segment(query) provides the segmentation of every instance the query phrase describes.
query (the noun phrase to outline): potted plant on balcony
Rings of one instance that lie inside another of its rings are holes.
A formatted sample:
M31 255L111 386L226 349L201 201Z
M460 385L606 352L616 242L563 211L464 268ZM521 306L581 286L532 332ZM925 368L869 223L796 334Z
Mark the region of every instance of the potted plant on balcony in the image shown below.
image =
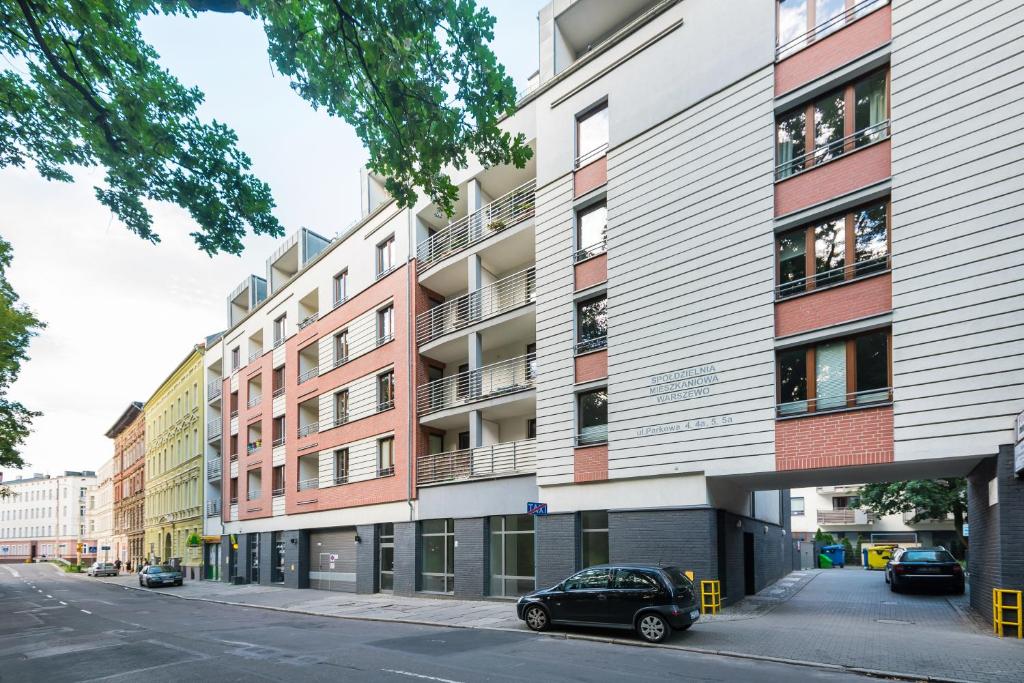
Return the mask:
M487 223L487 228L493 232L499 232L507 227L506 221L502 218L496 218Z

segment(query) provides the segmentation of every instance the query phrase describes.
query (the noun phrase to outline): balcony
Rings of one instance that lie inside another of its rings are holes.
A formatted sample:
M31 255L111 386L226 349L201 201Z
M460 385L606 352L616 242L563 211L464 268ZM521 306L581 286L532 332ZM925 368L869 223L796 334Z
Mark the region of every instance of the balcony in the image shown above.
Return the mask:
M249 442L247 445L247 453L251 455L253 453L258 451L262 446L262 440L256 440L258 441Z
M508 228L532 217L535 210L535 181L531 180L478 210L452 223L417 245L417 258L420 262L421 269L425 269L448 257L458 253L495 235Z
M247 402L247 408L253 408L259 405L262 399L262 394L257 394L250 397Z
M816 487L816 492L820 494L849 495L858 495L862 485L858 484L854 484L850 485L844 485L824 486Z
M262 496L260 489L249 489L246 494L246 500L249 501L257 500Z
M534 385L536 376L535 353L522 356L495 363L430 382L417 388L417 412L422 415L458 406L494 398L532 389Z
M817 513L817 523L820 525L865 525L874 523L874 513L865 510L850 508L845 509L831 510L819 510Z
M319 489L319 478L309 478L302 480L298 481L297 488L298 491L302 491L314 489Z
M254 363L262 357L263 353L262 349L258 349L249 354L248 360L248 364Z
M319 371L317 366L315 366L298 375L298 384L302 384L318 376Z
M501 279L490 285L443 303L417 316L416 325L417 343L422 345L445 335L455 332L475 323L485 320L533 303L535 286L535 268L527 269Z
M222 479L222 468L223 468L221 460L217 459L218 460L212 460L207 463L207 479L210 481L216 481Z
M920 514L925 514L925 512L921 510L913 510L901 513L904 524L913 525L931 523L941 523L951 521L955 518L952 513L948 513L944 518L923 517L914 522L915 517Z
M536 447L534 439L494 444L472 449L465 449L436 454L422 455L417 458L417 486L423 486L482 478L509 476L534 472L536 468Z
M222 421L218 419L208 421L206 428L207 440L212 440L221 436L222 434Z
M319 422L313 422L302 426L298 430L298 437L302 438L319 432Z
M207 386L207 398L209 402L222 396L222 381L218 379L209 382Z
M315 312L302 319L298 324L298 329L300 330L304 329L310 325L318 319L318 316Z
M221 513L221 501L217 500L213 501L208 501L206 507L206 517L218 517Z

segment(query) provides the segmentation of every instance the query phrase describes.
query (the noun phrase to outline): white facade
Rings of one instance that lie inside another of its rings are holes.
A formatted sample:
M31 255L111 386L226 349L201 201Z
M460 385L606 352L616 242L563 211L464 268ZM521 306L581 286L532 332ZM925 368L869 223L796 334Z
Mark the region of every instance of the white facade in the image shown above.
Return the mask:
M4 484L12 494L0 500L0 554L11 556L27 556L34 551L35 557L75 557L77 542L95 540L88 532L88 516L90 505L95 509L97 477L92 471L68 472L59 476L35 475L31 478L15 479Z
M90 540L94 540L97 548L97 558L101 561L113 561L117 559L114 527L113 520L113 506L114 492L113 479L115 464L114 459L110 458L104 462L97 471L96 483L89 498L87 509L86 534Z

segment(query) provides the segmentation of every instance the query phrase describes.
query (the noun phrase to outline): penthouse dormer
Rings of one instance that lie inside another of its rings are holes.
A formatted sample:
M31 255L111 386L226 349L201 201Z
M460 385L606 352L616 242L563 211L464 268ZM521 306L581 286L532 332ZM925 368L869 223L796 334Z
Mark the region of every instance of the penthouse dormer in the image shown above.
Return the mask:
M278 291L310 261L314 258L330 244L331 240L321 236L306 228L302 228L286 239L267 260L267 281L269 285L269 294L273 294Z
M267 281L256 275L249 275L228 295L227 307L228 329L232 327L240 321L261 302L267 297Z

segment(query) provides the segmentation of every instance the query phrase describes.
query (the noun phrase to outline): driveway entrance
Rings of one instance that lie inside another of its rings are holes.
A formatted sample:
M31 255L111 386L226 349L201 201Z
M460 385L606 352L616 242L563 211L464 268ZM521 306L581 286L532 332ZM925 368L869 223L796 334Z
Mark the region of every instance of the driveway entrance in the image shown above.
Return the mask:
M1024 641L994 638L964 610L968 604L966 596L890 592L882 572L858 568L801 571L803 587L785 601L752 611L740 605L732 615L728 609L721 617L704 618L684 634L674 636L672 644L825 663L960 680L1019 682L1024 665ZM752 600L770 597L777 588L768 587Z

